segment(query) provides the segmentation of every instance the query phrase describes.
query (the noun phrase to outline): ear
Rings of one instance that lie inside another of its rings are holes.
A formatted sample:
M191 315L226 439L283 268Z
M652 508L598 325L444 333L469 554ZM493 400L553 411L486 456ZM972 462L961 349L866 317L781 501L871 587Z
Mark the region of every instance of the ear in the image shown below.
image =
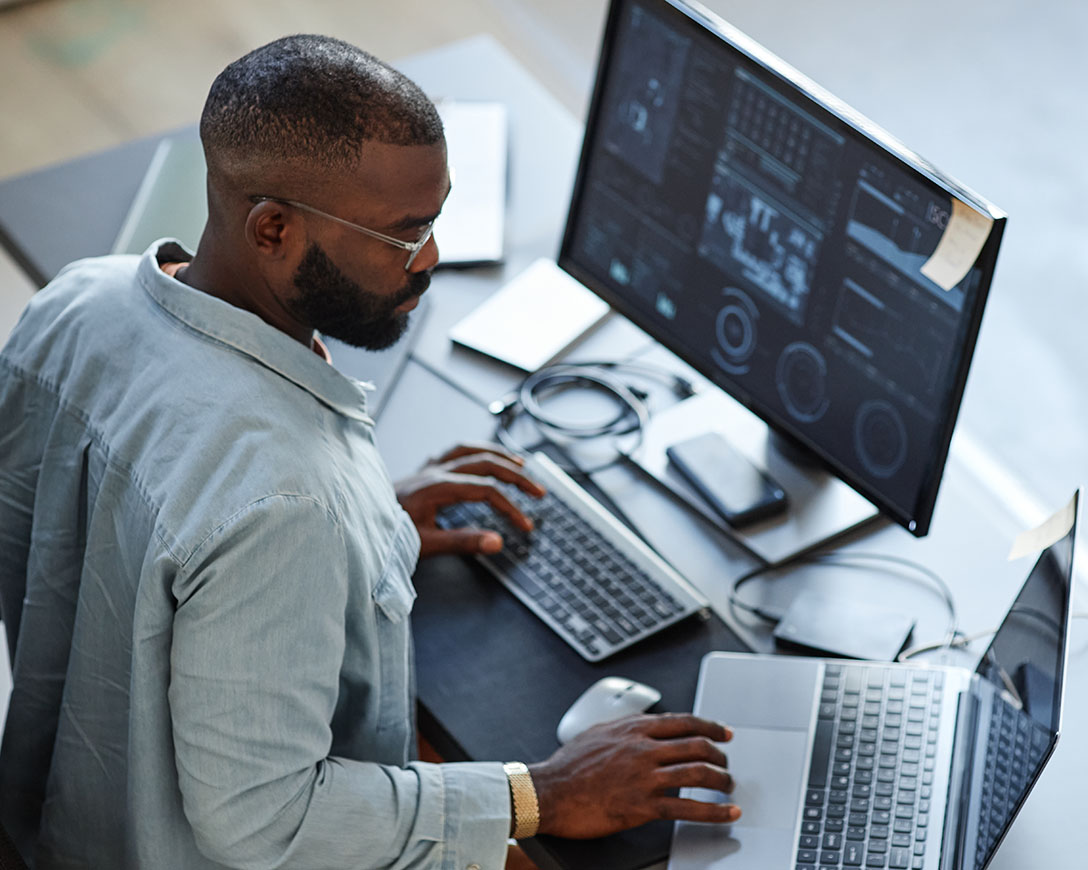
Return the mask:
M261 258L290 262L299 256L304 245L304 237L300 219L291 210L279 203L269 200L262 200L254 205L248 213L245 224L245 234L247 242Z

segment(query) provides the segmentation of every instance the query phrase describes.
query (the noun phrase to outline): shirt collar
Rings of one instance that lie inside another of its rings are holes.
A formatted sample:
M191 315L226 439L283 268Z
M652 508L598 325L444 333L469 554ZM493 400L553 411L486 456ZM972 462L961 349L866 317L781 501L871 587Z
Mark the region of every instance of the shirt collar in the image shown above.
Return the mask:
M156 241L143 255L138 267L138 280L145 291L160 308L190 328L245 355L313 395L316 399L344 416L374 425L368 414L366 390L373 389L372 385L349 378L327 363L311 349L298 342L253 314L178 281L161 270L160 263L190 260L193 256L174 240Z

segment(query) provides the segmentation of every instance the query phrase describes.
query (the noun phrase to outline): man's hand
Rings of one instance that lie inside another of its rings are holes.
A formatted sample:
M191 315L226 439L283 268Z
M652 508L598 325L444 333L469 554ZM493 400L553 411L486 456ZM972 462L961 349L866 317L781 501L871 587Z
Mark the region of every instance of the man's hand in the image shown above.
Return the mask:
M475 529L442 529L436 525L436 512L451 504L467 501L487 501L493 508L506 516L515 527L530 531L533 523L496 486L497 481L512 484L531 496L541 497L545 489L522 473L523 460L495 445L459 445L437 459L429 461L418 473L396 485L396 497L416 525L421 539L421 557L447 553L471 554L499 552L503 544L501 536L494 532Z
M740 818L740 810L736 805L704 802L676 797L669 792L680 787L700 787L730 794L734 786L725 754L716 744L732 739L732 732L724 726L686 713L635 716L592 727L557 751L549 760L528 766L538 794L541 833L568 838L593 838L608 835L657 819L728 823Z

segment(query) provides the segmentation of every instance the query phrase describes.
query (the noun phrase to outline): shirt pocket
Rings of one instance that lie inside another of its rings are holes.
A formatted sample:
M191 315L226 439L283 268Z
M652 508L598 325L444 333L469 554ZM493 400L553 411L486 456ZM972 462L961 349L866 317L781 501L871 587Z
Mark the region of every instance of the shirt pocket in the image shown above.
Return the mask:
M414 718L412 714L412 674L413 658L410 614L417 594L410 579L418 557L419 539L414 526L407 514L402 514L399 526L380 578L373 588L372 597L375 607L375 619L380 675L380 707L377 718L378 731L388 739L400 743L402 731L406 748L411 738Z

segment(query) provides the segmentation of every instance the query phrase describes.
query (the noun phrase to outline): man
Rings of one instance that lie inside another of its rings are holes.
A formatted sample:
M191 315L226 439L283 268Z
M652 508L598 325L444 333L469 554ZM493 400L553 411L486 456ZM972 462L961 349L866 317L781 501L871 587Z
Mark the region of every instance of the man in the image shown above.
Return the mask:
M686 716L645 716L594 729L528 770L495 763L437 764L409 762L413 744L409 620L417 555L495 550L503 543L494 534L437 528L435 511L458 499L486 500L524 527L529 522L494 485L500 480L539 495L514 458L491 448L457 448L395 491L376 451L364 387L333 369L318 332L370 349L388 346L401 334L439 256L430 229L450 188L441 123L430 101L407 79L351 45L319 36L280 39L229 65L212 86L200 123L208 168L209 219L195 256L166 241L139 257L109 257L72 264L31 302L0 358L0 607L10 638L15 683L0 759L0 818L37 868L501 868L509 835L600 836L661 817L730 822L736 807L678 799L670 790L687 785L730 791L721 725Z

